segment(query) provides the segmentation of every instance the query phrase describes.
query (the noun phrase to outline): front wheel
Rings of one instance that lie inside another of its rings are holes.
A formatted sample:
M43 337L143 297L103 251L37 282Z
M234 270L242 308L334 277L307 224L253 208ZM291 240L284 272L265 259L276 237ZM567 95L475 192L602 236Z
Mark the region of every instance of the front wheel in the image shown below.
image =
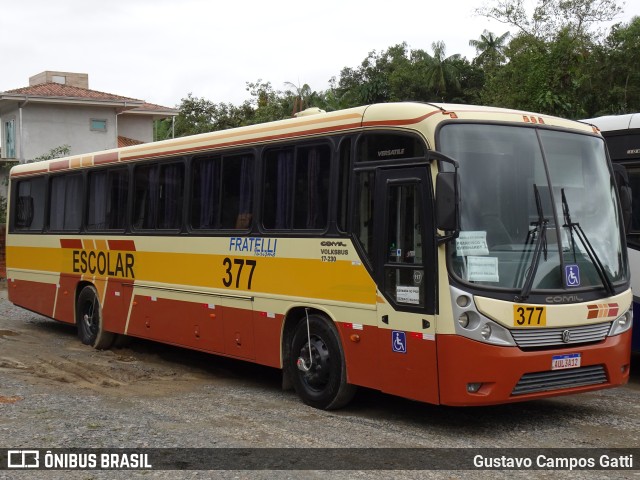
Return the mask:
M115 338L115 334L104 330L102 318L102 312L97 292L93 286L86 286L81 291L77 301L76 310L76 321L78 329L78 335L82 343L92 346L97 349L107 349L112 345Z
M345 361L338 334L332 323L323 316L313 314L299 322L292 338L289 362L294 388L305 404L321 409L337 409L347 404L354 396L356 387L347 383Z

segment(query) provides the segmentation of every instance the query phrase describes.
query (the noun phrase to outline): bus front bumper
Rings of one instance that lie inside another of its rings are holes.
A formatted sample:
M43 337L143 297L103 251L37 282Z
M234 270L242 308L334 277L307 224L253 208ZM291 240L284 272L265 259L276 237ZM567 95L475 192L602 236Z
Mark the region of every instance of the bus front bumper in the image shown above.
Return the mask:
M503 347L486 344L456 335L438 335L437 342L440 404L458 406L489 405L516 402L614 387L628 383L631 346L631 330L617 336L609 337L597 344L530 351L522 350L518 347ZM575 354L579 355L579 367L552 369L553 356L567 355L574 360L578 358Z

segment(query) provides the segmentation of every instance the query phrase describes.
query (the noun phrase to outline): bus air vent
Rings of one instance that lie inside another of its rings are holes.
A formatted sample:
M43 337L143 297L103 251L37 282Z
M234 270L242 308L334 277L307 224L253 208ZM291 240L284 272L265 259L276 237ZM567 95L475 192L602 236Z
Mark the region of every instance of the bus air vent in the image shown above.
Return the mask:
M524 374L512 392L513 396L542 392L561 389L600 384L608 382L603 364L585 367L552 371L548 371Z

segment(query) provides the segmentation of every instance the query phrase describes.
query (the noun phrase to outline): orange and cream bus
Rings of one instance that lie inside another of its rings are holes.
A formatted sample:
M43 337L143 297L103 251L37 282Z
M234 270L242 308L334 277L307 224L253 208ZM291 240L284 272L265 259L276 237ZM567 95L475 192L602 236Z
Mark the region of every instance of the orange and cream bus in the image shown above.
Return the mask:
M619 205L602 137L586 124L526 112L461 105L402 103L373 105L335 112L307 111L293 119L19 166L11 169L7 250L8 297L14 304L77 327L82 343L106 349L121 336L137 337L281 368L285 386L293 386L305 404L330 409L346 405L358 385L433 404L486 405L588 391L625 384L629 376L632 299Z

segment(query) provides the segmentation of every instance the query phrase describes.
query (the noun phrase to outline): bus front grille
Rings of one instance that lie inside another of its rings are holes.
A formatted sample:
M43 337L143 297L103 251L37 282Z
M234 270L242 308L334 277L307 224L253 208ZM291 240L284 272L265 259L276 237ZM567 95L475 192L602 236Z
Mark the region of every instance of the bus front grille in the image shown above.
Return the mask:
M517 345L522 348L529 348L555 346L562 346L580 344L602 341L607 335L611 327L611 321L606 323L562 328L511 329L511 332Z
M603 365L597 365L578 368L524 374L511 393L514 396L575 387L602 384L607 382L607 376Z

